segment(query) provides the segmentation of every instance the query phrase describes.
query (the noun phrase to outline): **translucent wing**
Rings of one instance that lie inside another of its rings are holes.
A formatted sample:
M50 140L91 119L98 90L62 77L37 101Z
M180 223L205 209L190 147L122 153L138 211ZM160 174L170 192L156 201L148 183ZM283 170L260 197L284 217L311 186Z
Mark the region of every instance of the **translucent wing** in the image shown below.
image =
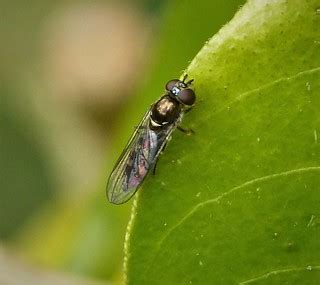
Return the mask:
M109 202L116 204L121 204L129 200L134 194L142 183L149 171L153 166L159 154L165 145L169 136L176 126L180 119L180 117L176 122L158 128L153 131L150 127L150 111L148 111L143 118L116 164L109 178L107 186L107 194Z

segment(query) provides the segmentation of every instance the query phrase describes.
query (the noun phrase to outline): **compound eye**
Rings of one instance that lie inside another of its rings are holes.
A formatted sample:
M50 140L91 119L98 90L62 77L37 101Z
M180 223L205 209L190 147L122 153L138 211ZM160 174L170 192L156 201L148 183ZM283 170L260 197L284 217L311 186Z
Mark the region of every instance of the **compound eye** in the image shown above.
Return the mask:
M177 96L179 101L184 104L190 106L194 104L196 98L195 95L194 91L191 89L188 88L186 89L181 90Z
M180 83L180 80L176 79L169 81L166 85L166 87L165 87L167 91L171 91L173 88L173 86L174 88L179 81Z

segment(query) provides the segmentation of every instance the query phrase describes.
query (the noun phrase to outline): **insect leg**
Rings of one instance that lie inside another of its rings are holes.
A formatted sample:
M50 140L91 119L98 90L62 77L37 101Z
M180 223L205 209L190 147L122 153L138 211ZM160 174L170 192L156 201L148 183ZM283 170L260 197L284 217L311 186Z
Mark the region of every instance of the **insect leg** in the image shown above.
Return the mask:
M192 110L194 108L190 107L184 110L184 114L186 114Z
M156 172L156 167L159 159L159 155L156 159L156 160L153 166L153 172L152 172L154 176ZM161 153L164 151L167 145L167 142L166 142L163 147L161 151Z
M190 135L194 133L194 131L190 128L186 129L180 126L177 126L177 129L183 132L188 135Z
M188 74L185 74L182 80L182 82L186 84L187 86L191 85L191 83L195 80L193 79L192 79L186 82L184 81L188 78Z
M137 130L142 130L147 128L144 126L135 126L134 129Z
M187 80L188 74L184 74L182 81L184 84L185 82L186 78Z
M155 175L156 171L157 161L158 163L158 158L157 158L154 164L152 174Z

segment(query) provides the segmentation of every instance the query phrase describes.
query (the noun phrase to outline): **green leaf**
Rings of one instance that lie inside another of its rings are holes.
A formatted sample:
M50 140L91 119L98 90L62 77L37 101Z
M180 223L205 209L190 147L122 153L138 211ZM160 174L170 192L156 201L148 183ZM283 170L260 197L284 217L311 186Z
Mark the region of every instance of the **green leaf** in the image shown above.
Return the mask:
M183 124L195 130L195 134L190 136L176 131L157 165L157 174L147 179L134 204L126 249L126 276L129 284L317 284L320 277L320 70L320 0L262 0L248 2L225 27L206 44L191 63L187 71L195 81L197 103L194 109L184 117ZM200 1L183 1L182 6Z

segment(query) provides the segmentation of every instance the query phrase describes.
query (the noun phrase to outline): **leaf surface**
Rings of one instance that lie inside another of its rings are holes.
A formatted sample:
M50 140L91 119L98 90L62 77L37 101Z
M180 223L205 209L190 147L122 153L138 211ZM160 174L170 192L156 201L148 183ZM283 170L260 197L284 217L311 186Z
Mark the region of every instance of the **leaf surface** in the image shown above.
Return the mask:
M271 1L263 0L249 2L201 50L188 67L187 72L195 81L197 103L194 109L184 117L183 124L196 131L191 137L176 131L157 165L157 174L147 179L134 205L131 224L128 230L129 239L126 245L126 271L128 284L285 284L316 284L320 276L320 147L320 0Z

